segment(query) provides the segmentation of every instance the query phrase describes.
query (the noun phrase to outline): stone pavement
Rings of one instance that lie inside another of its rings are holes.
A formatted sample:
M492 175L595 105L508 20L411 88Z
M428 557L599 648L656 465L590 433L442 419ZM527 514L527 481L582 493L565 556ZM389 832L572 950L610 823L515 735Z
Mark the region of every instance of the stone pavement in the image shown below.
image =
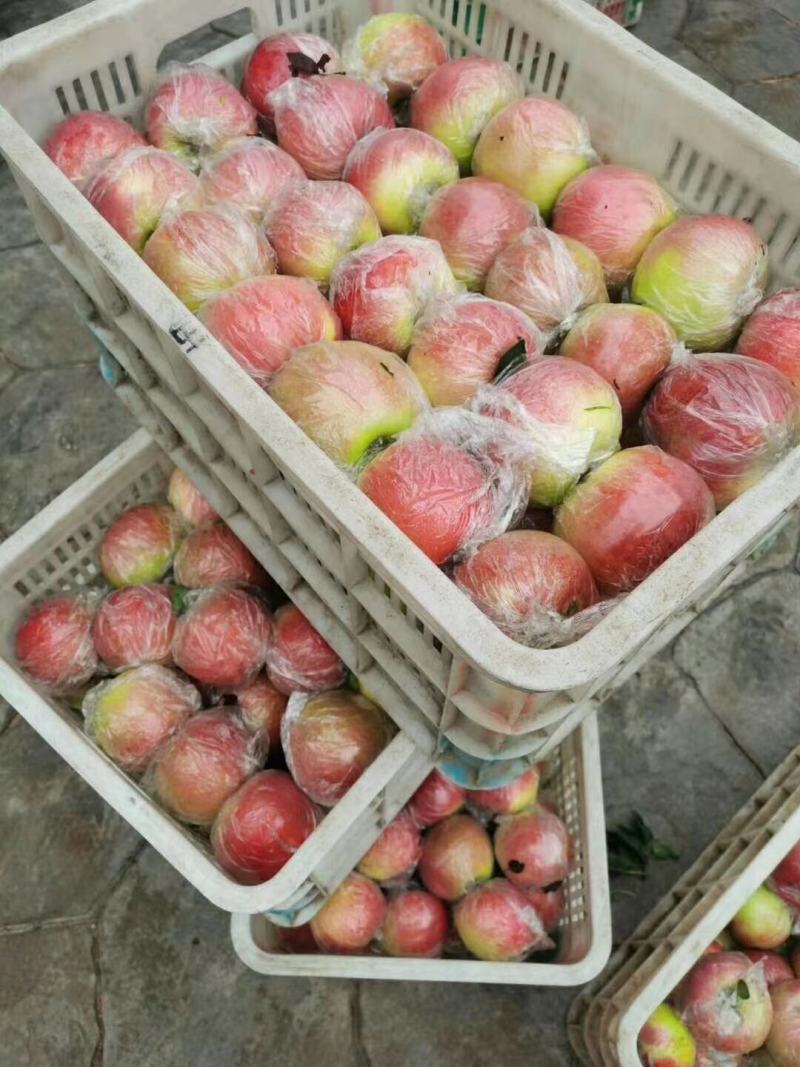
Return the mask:
M326 1059L343 1067L524 1067L563 1067L574 1064L564 1033L564 1015L573 993L526 989L259 978L245 970L232 955L225 916L205 902L92 793L21 720L0 707L0 1063L12 1067L245 1067L279 1060L286 1067L305 1067ZM794 523L725 600L707 612L612 699L602 716L603 758L608 817L612 823L636 808L681 857L656 868L645 883L614 882L615 938L624 938L800 737L800 619L799 526ZM5 168L0 173L0 536L8 535L133 430L96 372L92 339L73 314ZM670 56L800 138L800 0L648 0L639 35ZM80 0L2 0L0 39L79 5ZM224 25L201 34L207 48L224 39Z

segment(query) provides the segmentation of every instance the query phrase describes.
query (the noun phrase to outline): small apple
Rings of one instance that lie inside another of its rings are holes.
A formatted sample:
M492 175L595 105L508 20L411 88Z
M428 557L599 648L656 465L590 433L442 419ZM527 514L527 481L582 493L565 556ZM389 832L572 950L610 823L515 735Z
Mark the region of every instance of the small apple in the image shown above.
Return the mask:
M457 932L467 949L479 959L500 962L524 959L532 952L552 947L537 913L523 893L504 878L496 878L474 888L458 902L454 910L454 921Z
M269 584L269 577L253 555L224 522L220 521L212 525L196 529L190 532L179 548L174 560L175 579L178 584L190 589L200 589L228 582L239 582L263 588Z
M112 592L100 603L92 623L92 639L98 656L109 669L115 672L148 663L171 664L171 647L177 619L172 599L173 591L167 585L130 585Z
M415 792L408 804L408 810L421 828L429 827L458 812L464 807L466 796L465 790L453 782L438 770L434 769Z
M381 947L386 954L393 957L437 958L441 956L449 931L449 918L446 905L438 898L423 890L411 888L399 892L389 897L381 932Z
M42 146L45 153L78 188L83 190L98 167L128 149L146 145L144 138L125 121L114 114L100 111L81 111L68 116L58 123Z
M346 681L347 669L337 654L294 604L286 604L277 610L274 617L273 635L267 655L267 669L269 680L276 689L288 695L295 692L315 692L342 687Z
M99 550L100 567L105 578L113 587L118 587L158 582L170 567L174 556L183 538L184 532L179 516L172 508L164 504L150 503L137 505L126 510L113 521L103 536Z
M218 520L219 516L191 480L181 469L176 467L171 474L167 491L167 500L178 514L185 524L191 527L200 527L212 524Z
M21 621L15 636L15 655L20 667L46 689L55 695L69 695L81 689L90 679L98 668L98 657L92 637L92 626L98 597L83 592L53 597L33 606Z
M396 102L411 96L437 67L446 62L447 54L445 43L430 23L419 15L403 12L390 12L376 15L358 29L352 39L344 45L344 59L347 70L353 73L363 73L367 76L387 84L390 102Z
M407 810L403 809L385 828L360 861L357 868L359 872L379 883L393 882L411 875L419 862L422 851L422 842L419 828Z
M267 750L270 755L280 751L280 726L288 700L287 696L276 689L264 673L257 675L254 681L236 690L234 694L242 721L250 731L267 742Z
M456 814L434 825L424 836L422 855L418 869L419 876L426 889L442 900L456 901L477 884L491 878L494 870L494 857L491 840L488 833L477 820L466 814Z
M664 1003L658 1007L641 1029L638 1039L638 1051L643 1067L696 1067L696 1045L689 1028L668 1004Z
M793 925L793 915L787 904L775 893L765 886L761 886L739 910L734 917L731 924L731 931L737 943L743 948L773 950L782 946L791 936Z

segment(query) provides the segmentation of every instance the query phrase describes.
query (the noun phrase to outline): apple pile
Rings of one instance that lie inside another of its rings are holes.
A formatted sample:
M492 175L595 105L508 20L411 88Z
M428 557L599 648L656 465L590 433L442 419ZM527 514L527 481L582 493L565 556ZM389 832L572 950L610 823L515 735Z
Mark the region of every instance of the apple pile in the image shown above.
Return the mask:
M800 847L799 843L737 912L728 928L712 943L665 1003L658 1007L639 1034L639 1051L644 1067L671 1065L675 1067L800 1067L800 923Z
M33 606L17 626L15 655L22 669L45 691L82 710L84 729L101 751L127 773L138 779L167 813L209 837L218 864L239 883L256 884L272 877L313 832L325 809L335 805L390 741L395 728L377 704L347 687L348 674L339 656L292 603L270 610L276 590L264 569L215 512L187 476L175 468L168 483L167 500L136 504L117 516L107 528L98 550L99 571L107 584L49 598Z
M417 14L389 13L372 17L339 49L313 33L275 34L260 42L246 63L241 90L204 64L168 64L146 106L141 134L113 114L85 112L62 120L44 146L48 155L248 374L424 553L511 638L541 648L574 640L607 612L611 599L631 591L800 441L800 292L786 290L761 302L767 277L767 249L749 222L721 215L679 217L677 205L651 174L597 158L586 123L562 101L526 93L511 65L483 56L452 59L435 29ZM209 584L192 561L206 547L185 544L175 564L179 582L195 587ZM524 501L540 519L530 530Z

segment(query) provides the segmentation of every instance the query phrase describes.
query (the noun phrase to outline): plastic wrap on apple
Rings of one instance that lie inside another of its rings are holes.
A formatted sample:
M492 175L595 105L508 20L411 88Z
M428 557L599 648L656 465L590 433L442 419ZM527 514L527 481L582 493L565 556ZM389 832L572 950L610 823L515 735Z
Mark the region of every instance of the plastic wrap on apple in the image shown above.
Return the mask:
M33 606L20 623L15 636L15 655L22 669L44 688L55 695L69 695L77 691L88 682L98 668L98 658L92 636L92 622L102 595L99 591L84 591L77 593L54 597Z
M397 101L406 98L416 91L428 75L448 59L445 43L430 23L419 15L402 12L390 12L371 19L357 30L354 36L344 44L343 57L345 69L352 74L381 79L388 87L391 101Z
M299 164L287 153L272 142L260 137L245 137L230 142L203 162L201 173L202 191L210 203L225 202L235 204L258 224L276 196L293 183L305 181L305 175Z
M280 692L287 695L297 692L310 693L333 689L344 685L347 677L347 668L336 652L296 606L290 603L279 608L274 615L273 638L267 653L267 671L270 682Z
M148 663L171 664L171 648L177 617L173 601L175 587L157 584L141 584L115 590L105 597L94 615L91 634L97 654L107 669L114 673Z
M748 319L736 344L735 353L757 359L769 364L782 373L800 390L800 289L784 289L775 293L762 302Z
M503 878L495 878L476 887L458 902L454 910L455 927L465 946L477 958L489 961L508 962L525 960L531 953L551 949L555 945L547 935L539 914L522 891Z

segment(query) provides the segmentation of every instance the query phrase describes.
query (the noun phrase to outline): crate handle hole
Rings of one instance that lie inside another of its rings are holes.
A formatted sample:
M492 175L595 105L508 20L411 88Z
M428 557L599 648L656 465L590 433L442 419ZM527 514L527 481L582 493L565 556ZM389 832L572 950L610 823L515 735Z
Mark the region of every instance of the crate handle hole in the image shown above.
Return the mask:
M206 54L254 31L254 23L253 14L250 8L244 7L229 15L218 19L213 19L197 28L167 43L162 50L157 61L157 69L162 68L167 62L178 60L182 63L190 63L202 58Z

